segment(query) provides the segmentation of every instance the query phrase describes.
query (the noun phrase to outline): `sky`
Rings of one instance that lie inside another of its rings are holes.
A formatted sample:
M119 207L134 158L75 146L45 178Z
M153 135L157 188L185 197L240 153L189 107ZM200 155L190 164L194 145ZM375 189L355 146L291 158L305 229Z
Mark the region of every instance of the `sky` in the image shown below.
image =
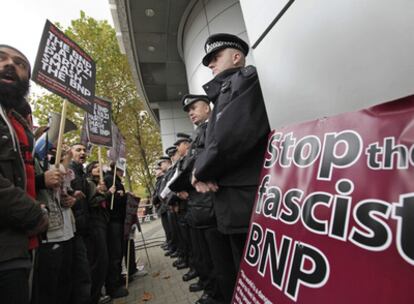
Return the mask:
M113 26L113 22L109 4L109 0L11 0L2 5L2 15L0 19L0 44L7 44L15 47L27 56L32 66L33 66L44 26L47 18L53 23L59 22L65 27L69 26L71 20L78 19L82 9L86 15L98 20L106 20Z

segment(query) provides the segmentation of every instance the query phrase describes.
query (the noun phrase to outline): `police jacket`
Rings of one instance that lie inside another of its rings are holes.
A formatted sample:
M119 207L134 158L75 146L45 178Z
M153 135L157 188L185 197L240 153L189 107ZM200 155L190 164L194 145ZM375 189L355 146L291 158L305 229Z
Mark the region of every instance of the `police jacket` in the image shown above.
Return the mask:
M27 232L34 229L45 215L38 204L26 194L26 177L25 170L18 142L13 129L4 111L0 106L0 207L0 270L15 268L22 266L22 264L11 266L10 264L14 261L28 258L28 239Z
M72 161L68 167L74 171L75 177L71 182L71 188L75 191L79 190L83 192L86 198L77 199L75 203L72 207L72 210L75 218L76 226L76 234L84 236L89 234L89 208L90 190L89 184L87 180L86 175L84 171L83 165Z
M159 196L158 196L160 191L160 187L162 180L163 176L158 176L156 179L155 188L151 198L151 202L156 208L158 212L161 206L161 202Z
M179 162L178 160L177 162L172 165L166 172L161 183L160 190L160 196L159 196L164 203L171 206L177 205L180 203L180 199L178 197L169 187L169 185L171 181L174 177L178 168Z
M211 193L198 193L191 184L191 176L195 161L198 155L204 150L205 144L205 135L208 123L204 122L197 127L190 149L180 164L181 166L181 175L169 186L172 190L177 192L182 191L186 191L189 193L188 204L187 202L188 208L186 219L189 225L196 228L206 228L216 226L214 213L213 198Z
M268 135L270 130L259 81L256 70L252 65L242 68L236 68L223 71L203 87L210 100L215 104L207 127L205 148L195 160L195 177L201 181L216 181L219 186L254 186L258 184Z

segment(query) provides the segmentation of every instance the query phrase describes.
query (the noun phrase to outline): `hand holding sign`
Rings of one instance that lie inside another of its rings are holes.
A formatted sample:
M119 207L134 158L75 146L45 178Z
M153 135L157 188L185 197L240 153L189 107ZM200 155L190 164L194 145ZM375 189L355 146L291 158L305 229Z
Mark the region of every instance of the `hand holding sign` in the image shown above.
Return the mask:
M95 64L91 57L84 52L79 46L62 32L47 19L44 29L34 67L32 80L54 93L68 100L88 112L93 112L92 103L94 98L95 92L96 69ZM56 160L55 166L59 168L66 116L67 102L65 99L62 108L62 112L57 145Z

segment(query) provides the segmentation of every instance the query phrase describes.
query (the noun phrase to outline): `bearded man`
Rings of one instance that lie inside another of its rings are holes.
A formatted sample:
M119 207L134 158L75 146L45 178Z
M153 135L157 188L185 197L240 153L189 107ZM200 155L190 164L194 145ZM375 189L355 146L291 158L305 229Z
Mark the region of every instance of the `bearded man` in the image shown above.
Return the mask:
M29 275L31 264L29 250L38 246L35 235L46 230L48 222L48 215L34 199L36 195L35 186L35 177L32 154L33 142L33 136L26 120L14 110L23 104L29 89L30 71L30 64L26 57L18 50L10 46L0 44L0 224L0 297L10 303L25 304L29 302Z

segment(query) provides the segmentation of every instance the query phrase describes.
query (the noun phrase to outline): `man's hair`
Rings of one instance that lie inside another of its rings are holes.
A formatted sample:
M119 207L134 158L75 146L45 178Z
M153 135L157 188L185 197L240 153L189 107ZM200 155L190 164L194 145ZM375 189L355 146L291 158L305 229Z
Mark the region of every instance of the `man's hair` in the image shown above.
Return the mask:
M78 142L76 142L70 145L71 148L77 145L80 145L86 148L86 145L84 143Z

